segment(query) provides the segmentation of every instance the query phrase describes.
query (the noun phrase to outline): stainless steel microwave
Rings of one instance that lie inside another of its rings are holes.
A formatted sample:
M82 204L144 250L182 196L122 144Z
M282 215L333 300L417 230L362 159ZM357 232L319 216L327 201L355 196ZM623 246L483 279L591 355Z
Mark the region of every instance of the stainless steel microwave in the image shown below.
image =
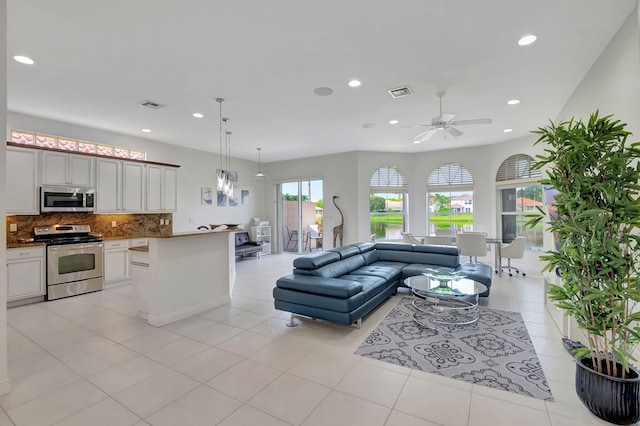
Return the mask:
M55 212L93 212L95 205L95 188L71 186L42 186L40 193L40 210L42 213Z

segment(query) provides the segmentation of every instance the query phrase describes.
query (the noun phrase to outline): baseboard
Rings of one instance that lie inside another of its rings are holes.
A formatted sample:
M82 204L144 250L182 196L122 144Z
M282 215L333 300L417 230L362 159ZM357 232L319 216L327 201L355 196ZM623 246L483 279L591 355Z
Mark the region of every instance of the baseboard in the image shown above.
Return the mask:
M205 311L221 306L230 302L230 296L225 296L216 298L200 304L183 309L159 316L158 315L148 314L147 318L147 322L151 325L158 327L160 327L179 320L184 319Z

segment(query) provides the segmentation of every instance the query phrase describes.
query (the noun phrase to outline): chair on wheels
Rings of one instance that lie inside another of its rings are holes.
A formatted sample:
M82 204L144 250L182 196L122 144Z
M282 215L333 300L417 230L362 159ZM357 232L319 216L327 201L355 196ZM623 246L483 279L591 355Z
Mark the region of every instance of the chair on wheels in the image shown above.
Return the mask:
M286 245L284 249L285 251L289 251L289 245L293 242L294 244L292 250L292 251L296 250L299 239L298 231L296 230L290 231L287 225L285 225L286 230L288 235L288 240Z
M456 244L459 247L461 256L470 256L470 263L477 263L477 256L486 256L487 250L486 236L482 233L463 233L457 235Z
M501 248L501 255L503 258L507 258L507 266L501 267L502 270L507 269L509 272L509 276L513 276L512 271L514 269L517 275L522 272L522 276L526 276L526 272L522 271L515 267L511 266L511 259L523 259L527 240L526 237L516 237L511 243Z
M413 234L406 232L404 232L403 235L403 242L413 244L417 244L421 245L423 243L415 237L414 238Z
M306 244L310 251L312 250L311 245L311 240L315 241L315 245L316 251L318 248L322 248L322 234L318 232L318 225L307 225ZM318 240L320 241L320 245L318 245Z

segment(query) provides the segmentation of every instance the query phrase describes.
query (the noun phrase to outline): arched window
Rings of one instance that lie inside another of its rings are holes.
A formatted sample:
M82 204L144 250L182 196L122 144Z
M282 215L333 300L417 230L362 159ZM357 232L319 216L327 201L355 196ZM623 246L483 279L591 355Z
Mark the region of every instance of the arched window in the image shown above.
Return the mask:
M370 182L370 220L371 234L375 234L375 240L402 240L402 233L405 229L408 185L406 178L398 168L391 166L378 168L372 175Z
M473 231L474 195L474 180L472 175L463 165L455 163L448 163L437 167L429 176L427 183L427 198L428 220L427 227L429 235L446 235L451 236L460 230Z
M527 215L537 211L537 207L543 207L543 195L542 186L538 183L541 176L541 170L531 170L536 161L531 156L524 154L518 154L508 157L500 166L496 175L496 187L499 192L498 203L498 209L501 213L501 235L504 242L510 242L517 236L526 236L530 247L542 247L543 223L534 228L528 228L524 226L527 221Z

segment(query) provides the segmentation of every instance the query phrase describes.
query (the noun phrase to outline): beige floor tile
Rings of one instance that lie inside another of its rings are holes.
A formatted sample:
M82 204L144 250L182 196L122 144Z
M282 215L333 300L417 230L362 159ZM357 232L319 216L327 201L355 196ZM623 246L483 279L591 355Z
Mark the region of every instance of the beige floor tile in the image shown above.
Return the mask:
M563 416L553 413L549 413L550 418L552 426L610 426L611 424L600 419L594 416L592 420L588 421L584 419L577 419Z
M19 380L27 376L32 375L45 370L52 369L58 366L62 365L62 363L50 354L44 351L37 351L28 355L20 357L9 359L8 364L8 370L9 376L14 383Z
M107 395L85 380L80 380L11 409L7 413L16 426L33 426L50 425L106 398Z
M0 408L0 426L14 426L14 424L10 419L6 413L2 410Z
M575 383L575 372L576 366L571 357L564 356L564 353L562 358L540 355L538 357L546 378L549 380L571 384Z
M210 346L197 341L182 337L177 340L146 353L145 356L167 366L172 366L191 357L192 356L210 349Z
M548 401L545 403L549 413L571 418L582 421L586 424L596 422L600 420L586 408L579 399L576 393L574 383L567 383L555 381L549 381L554 398L554 401Z
M146 419L151 424L155 426L174 426L178 425L201 426L215 425L242 405L240 402L222 393L203 385L180 397L157 411Z
M254 425L267 426L289 426L291 425L273 417L248 405L244 405L241 407L218 424L218 426L250 426Z
M358 362L356 358L350 355L336 355L324 352L320 351L313 351L290 369L289 373L323 385L331 388L335 387Z
M508 424L516 424L520 426L552 426L546 410L539 410L477 394L472 394L468 426L476 426Z
M255 313L253 312L244 312L244 313L234 316L223 321L222 322L229 325L247 330L253 327L270 318L269 316Z
M251 328L250 330L264 335L278 337L292 332L292 328L286 326L288 320L280 318L271 318Z
M158 373L167 369L167 367L149 359L141 356L137 356L93 375L87 377L87 379L108 394L112 395L138 383Z
M122 345L131 349L139 353L146 353L162 346L170 343L183 337L182 336L162 329L159 329L122 342Z
M243 332L232 337L220 343L216 346L221 349L244 357L248 357L259 350L262 349L272 343L275 339L275 337L268 336L250 331L243 331Z
M138 356L136 352L118 345L113 345L72 360L67 362L67 365L74 370L84 376L90 376L108 368L112 367L125 361Z
M221 322L233 317L241 314L245 312L245 311L238 309L233 308L229 305L225 305L220 307L198 314L198 316L203 318L219 322Z
M408 377L407 375L401 374L380 368L364 364L357 364L338 384L335 389L384 406L389 408L393 407Z
M385 426L439 426L436 424L420 418L408 415L408 414L393 410L386 421Z
M94 336L85 337L75 341L48 349L49 354L50 353L58 359L64 362L69 361L111 346L115 345L115 342L98 335L92 335Z
M60 364L50 369L41 371L31 375L27 375L20 379L12 382L10 393L0 397L0 405L6 410L34 399L81 379L80 375L64 365Z
M509 402L515 404L520 405L542 411L546 411L546 407L545 400L540 399L514 393L478 384L472 384L472 391L474 395L481 395L492 399Z
M113 397L127 408L142 418L146 417L183 395L197 387L199 383L191 379L186 376L172 370L165 370L138 383L120 392L113 395Z
M321 343L306 338L287 334L276 340L271 344L253 354L250 359L280 370L285 371L292 367L300 361Z
M244 360L218 375L206 383L208 385L236 399L245 402L251 398L275 380L282 374L281 371L266 366L249 360Z
M311 382L285 373L250 400L248 404L277 418L286 422L296 425L301 424L307 417L320 403L330 392L329 388Z
M413 377L409 377L396 403L394 409L436 423L449 426L466 426L468 421L471 397L471 392L469 392L439 384L419 379Z
M226 352L216 348L212 348L184 360L176 364L172 368L200 382L205 382L215 376L228 369L244 359L237 355Z
M307 418L302 424L305 426L312 426L335 425L341 424L353 426L374 426L378 425L383 426L391 410L383 406L333 390Z
M184 336L188 336L198 331L215 325L215 321L197 316L192 316L176 322L166 325L161 328Z
M471 392L473 389L473 384L469 382L463 380L459 380L448 377L435 374L418 370L411 370L410 375L412 377L455 388L458 389Z
M66 418L55 424L55 426L131 426L142 420L140 418L117 402L111 398L107 398L82 410Z
M236 335L241 333L243 329L220 323L217 323L212 326L198 331L190 335L190 338L212 346L214 346Z
M121 343L127 340L158 330L157 328L150 325L139 320L135 319L127 322L127 323L115 328L99 329L96 331L105 337L118 343Z

